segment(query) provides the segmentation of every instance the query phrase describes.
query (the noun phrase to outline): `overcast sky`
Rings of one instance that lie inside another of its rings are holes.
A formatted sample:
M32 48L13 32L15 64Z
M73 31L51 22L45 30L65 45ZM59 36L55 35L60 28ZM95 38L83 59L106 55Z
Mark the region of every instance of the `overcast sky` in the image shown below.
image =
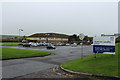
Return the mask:
M53 32L69 34L78 34L83 33L86 35L92 36L99 35L102 33L107 34L113 34L118 32L118 7L117 2L30 2L32 3L26 2L9 2L7 3L3 3L2 6L2 34L18 35L18 29L22 29L25 31L21 32L21 35L29 35L35 33L49 32Z

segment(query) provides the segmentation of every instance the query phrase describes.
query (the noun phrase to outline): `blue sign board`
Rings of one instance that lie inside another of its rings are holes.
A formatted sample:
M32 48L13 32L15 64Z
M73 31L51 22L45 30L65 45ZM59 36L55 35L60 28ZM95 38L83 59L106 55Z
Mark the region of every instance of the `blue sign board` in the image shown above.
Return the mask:
M98 53L111 52L115 52L115 46L111 45L93 45L93 51L94 53Z

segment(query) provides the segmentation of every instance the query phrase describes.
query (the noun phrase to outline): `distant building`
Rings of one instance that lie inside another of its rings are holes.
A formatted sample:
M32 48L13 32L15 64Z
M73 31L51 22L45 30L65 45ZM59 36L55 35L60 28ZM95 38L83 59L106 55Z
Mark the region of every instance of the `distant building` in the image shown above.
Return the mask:
M115 36L117 38L119 35L120 37L120 34L116 34L110 35L101 34L101 36Z
M44 42L57 43L67 43L68 41L69 36L64 34L52 33L36 33L38 34L34 34L32 35L27 37L26 40L31 41L40 42Z

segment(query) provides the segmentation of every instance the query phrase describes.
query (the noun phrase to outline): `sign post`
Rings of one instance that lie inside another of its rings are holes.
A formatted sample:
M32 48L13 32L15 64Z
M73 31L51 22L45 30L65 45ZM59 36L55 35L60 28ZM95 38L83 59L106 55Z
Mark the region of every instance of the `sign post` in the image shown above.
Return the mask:
M93 40L93 51L95 54L96 56L96 53L102 53L115 54L115 37L113 36L106 36L104 37L94 37Z
M79 39L83 41L79 44L81 45L81 59L83 56L83 42L84 37L85 37L83 33L82 32L79 36Z

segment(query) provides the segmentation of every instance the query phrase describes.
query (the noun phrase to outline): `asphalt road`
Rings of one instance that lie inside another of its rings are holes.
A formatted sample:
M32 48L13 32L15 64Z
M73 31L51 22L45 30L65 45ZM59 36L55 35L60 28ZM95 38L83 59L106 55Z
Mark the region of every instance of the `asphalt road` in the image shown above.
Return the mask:
M57 66L66 62L79 59L81 58L81 46L74 47L68 46L64 46L58 47L54 50L48 50L44 47L30 47L32 48L28 47L12 46L4 46L6 47L13 48L17 48L24 49L33 50L48 51L53 53L52 55L43 57L27 58L22 59L6 60L2 61L2 77L5 78L13 78L17 77L22 76L36 72L46 70L51 68L55 66ZM83 46L83 55L84 57L90 55L94 54L93 53L92 50L92 46Z

